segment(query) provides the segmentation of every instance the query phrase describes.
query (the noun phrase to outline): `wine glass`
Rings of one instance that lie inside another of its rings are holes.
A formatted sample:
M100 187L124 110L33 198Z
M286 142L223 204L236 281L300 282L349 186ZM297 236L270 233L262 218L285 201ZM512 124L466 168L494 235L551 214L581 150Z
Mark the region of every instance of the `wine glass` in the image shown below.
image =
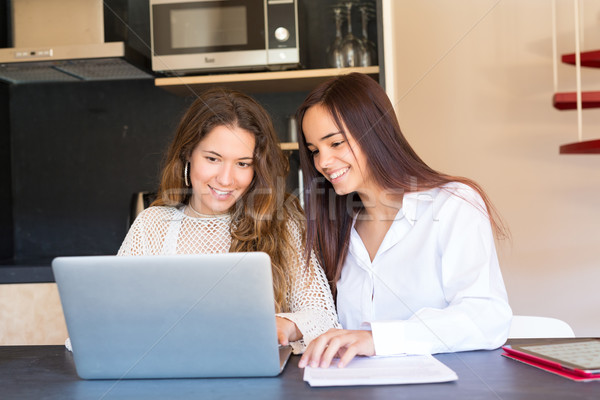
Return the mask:
M340 47L342 42L342 33L341 29L342 23L342 10L339 6L333 9L335 22L336 32L336 36L334 41L327 50L327 62L330 67L338 68L342 68L344 64Z
M348 29L347 33L343 39L340 48L343 60L343 67L357 67L361 65L361 60L364 56L366 50L361 40L354 36L352 32L352 23L351 12L353 3L349 1L345 3L347 18L347 25Z
M375 64L377 59L377 55L376 48L373 42L368 39L368 30L367 32L369 18L368 7L366 4L361 4L360 8L362 27L362 36L361 41L365 49L363 56L361 59L361 66L369 66Z

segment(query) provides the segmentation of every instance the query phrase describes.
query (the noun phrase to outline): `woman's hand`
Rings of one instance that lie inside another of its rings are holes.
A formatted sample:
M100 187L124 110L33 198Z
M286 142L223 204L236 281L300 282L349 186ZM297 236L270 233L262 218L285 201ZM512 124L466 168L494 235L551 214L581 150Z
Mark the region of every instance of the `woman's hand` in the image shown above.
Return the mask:
M298 365L301 369L308 365L315 367L328 368L332 360L335 356L341 357L337 366L341 368L345 367L356 355L370 356L375 355L374 343L371 331L363 330L348 330L332 329L310 342L301 359Z
M276 317L276 323L277 335L279 344L283 345L287 345L291 342L299 340L303 337L302 333L300 332L295 323L285 318L280 317Z

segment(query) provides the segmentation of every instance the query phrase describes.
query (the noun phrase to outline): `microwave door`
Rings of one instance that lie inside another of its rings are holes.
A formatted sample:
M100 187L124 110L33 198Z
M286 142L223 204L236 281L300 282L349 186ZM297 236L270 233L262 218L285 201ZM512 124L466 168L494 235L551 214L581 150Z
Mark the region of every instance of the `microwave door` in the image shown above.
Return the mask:
M260 0L196 1L179 1L153 0L151 4L152 65L153 70L166 72L175 71L188 71L214 69L225 69L235 67L267 65L264 1Z

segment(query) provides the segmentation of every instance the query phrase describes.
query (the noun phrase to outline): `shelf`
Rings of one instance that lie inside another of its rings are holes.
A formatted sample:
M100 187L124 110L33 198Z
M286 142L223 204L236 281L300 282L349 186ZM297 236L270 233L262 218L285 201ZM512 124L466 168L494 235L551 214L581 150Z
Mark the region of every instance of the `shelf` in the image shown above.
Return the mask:
M577 97L576 92L565 92L561 93L556 93L553 98L553 103L554 107L560 110L569 110L577 108ZM589 92L582 92L582 108L596 108L600 107L600 91L593 91Z
M600 68L600 50L591 51L585 52L580 53L581 62L581 66L597 68ZM576 63L575 59L576 53L566 54L562 56L562 61L563 63L575 65Z
M559 154L600 154L600 139L578 142L567 144L560 146Z
M379 81L379 66L344 68L312 69L266 72L237 73L214 75L203 75L159 78L155 78L155 85L180 96L187 96L197 94L212 86L223 86L249 93L278 92L294 92L309 91L322 82L332 77L353 72L359 72L367 74Z
M299 148L298 142L284 142L279 144L282 150L298 150Z

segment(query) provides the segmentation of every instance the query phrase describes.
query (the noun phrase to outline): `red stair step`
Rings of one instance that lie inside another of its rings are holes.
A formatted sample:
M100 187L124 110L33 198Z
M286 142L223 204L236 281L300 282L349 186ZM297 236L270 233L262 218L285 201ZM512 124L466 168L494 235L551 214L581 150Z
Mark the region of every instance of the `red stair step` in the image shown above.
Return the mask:
M559 154L600 154L600 139L591 140L578 142L567 144L560 146Z
M581 52L581 66L597 68L600 68L600 50L594 50L596 51ZM566 54L562 56L562 62L564 63L571 64L575 65L575 60L576 52L571 54Z
M576 92L564 92L560 93L556 93L553 98L553 103L554 107L560 110L569 110L577 108L576 98ZM582 92L582 108L596 108L600 107L600 91L593 91L589 92Z

